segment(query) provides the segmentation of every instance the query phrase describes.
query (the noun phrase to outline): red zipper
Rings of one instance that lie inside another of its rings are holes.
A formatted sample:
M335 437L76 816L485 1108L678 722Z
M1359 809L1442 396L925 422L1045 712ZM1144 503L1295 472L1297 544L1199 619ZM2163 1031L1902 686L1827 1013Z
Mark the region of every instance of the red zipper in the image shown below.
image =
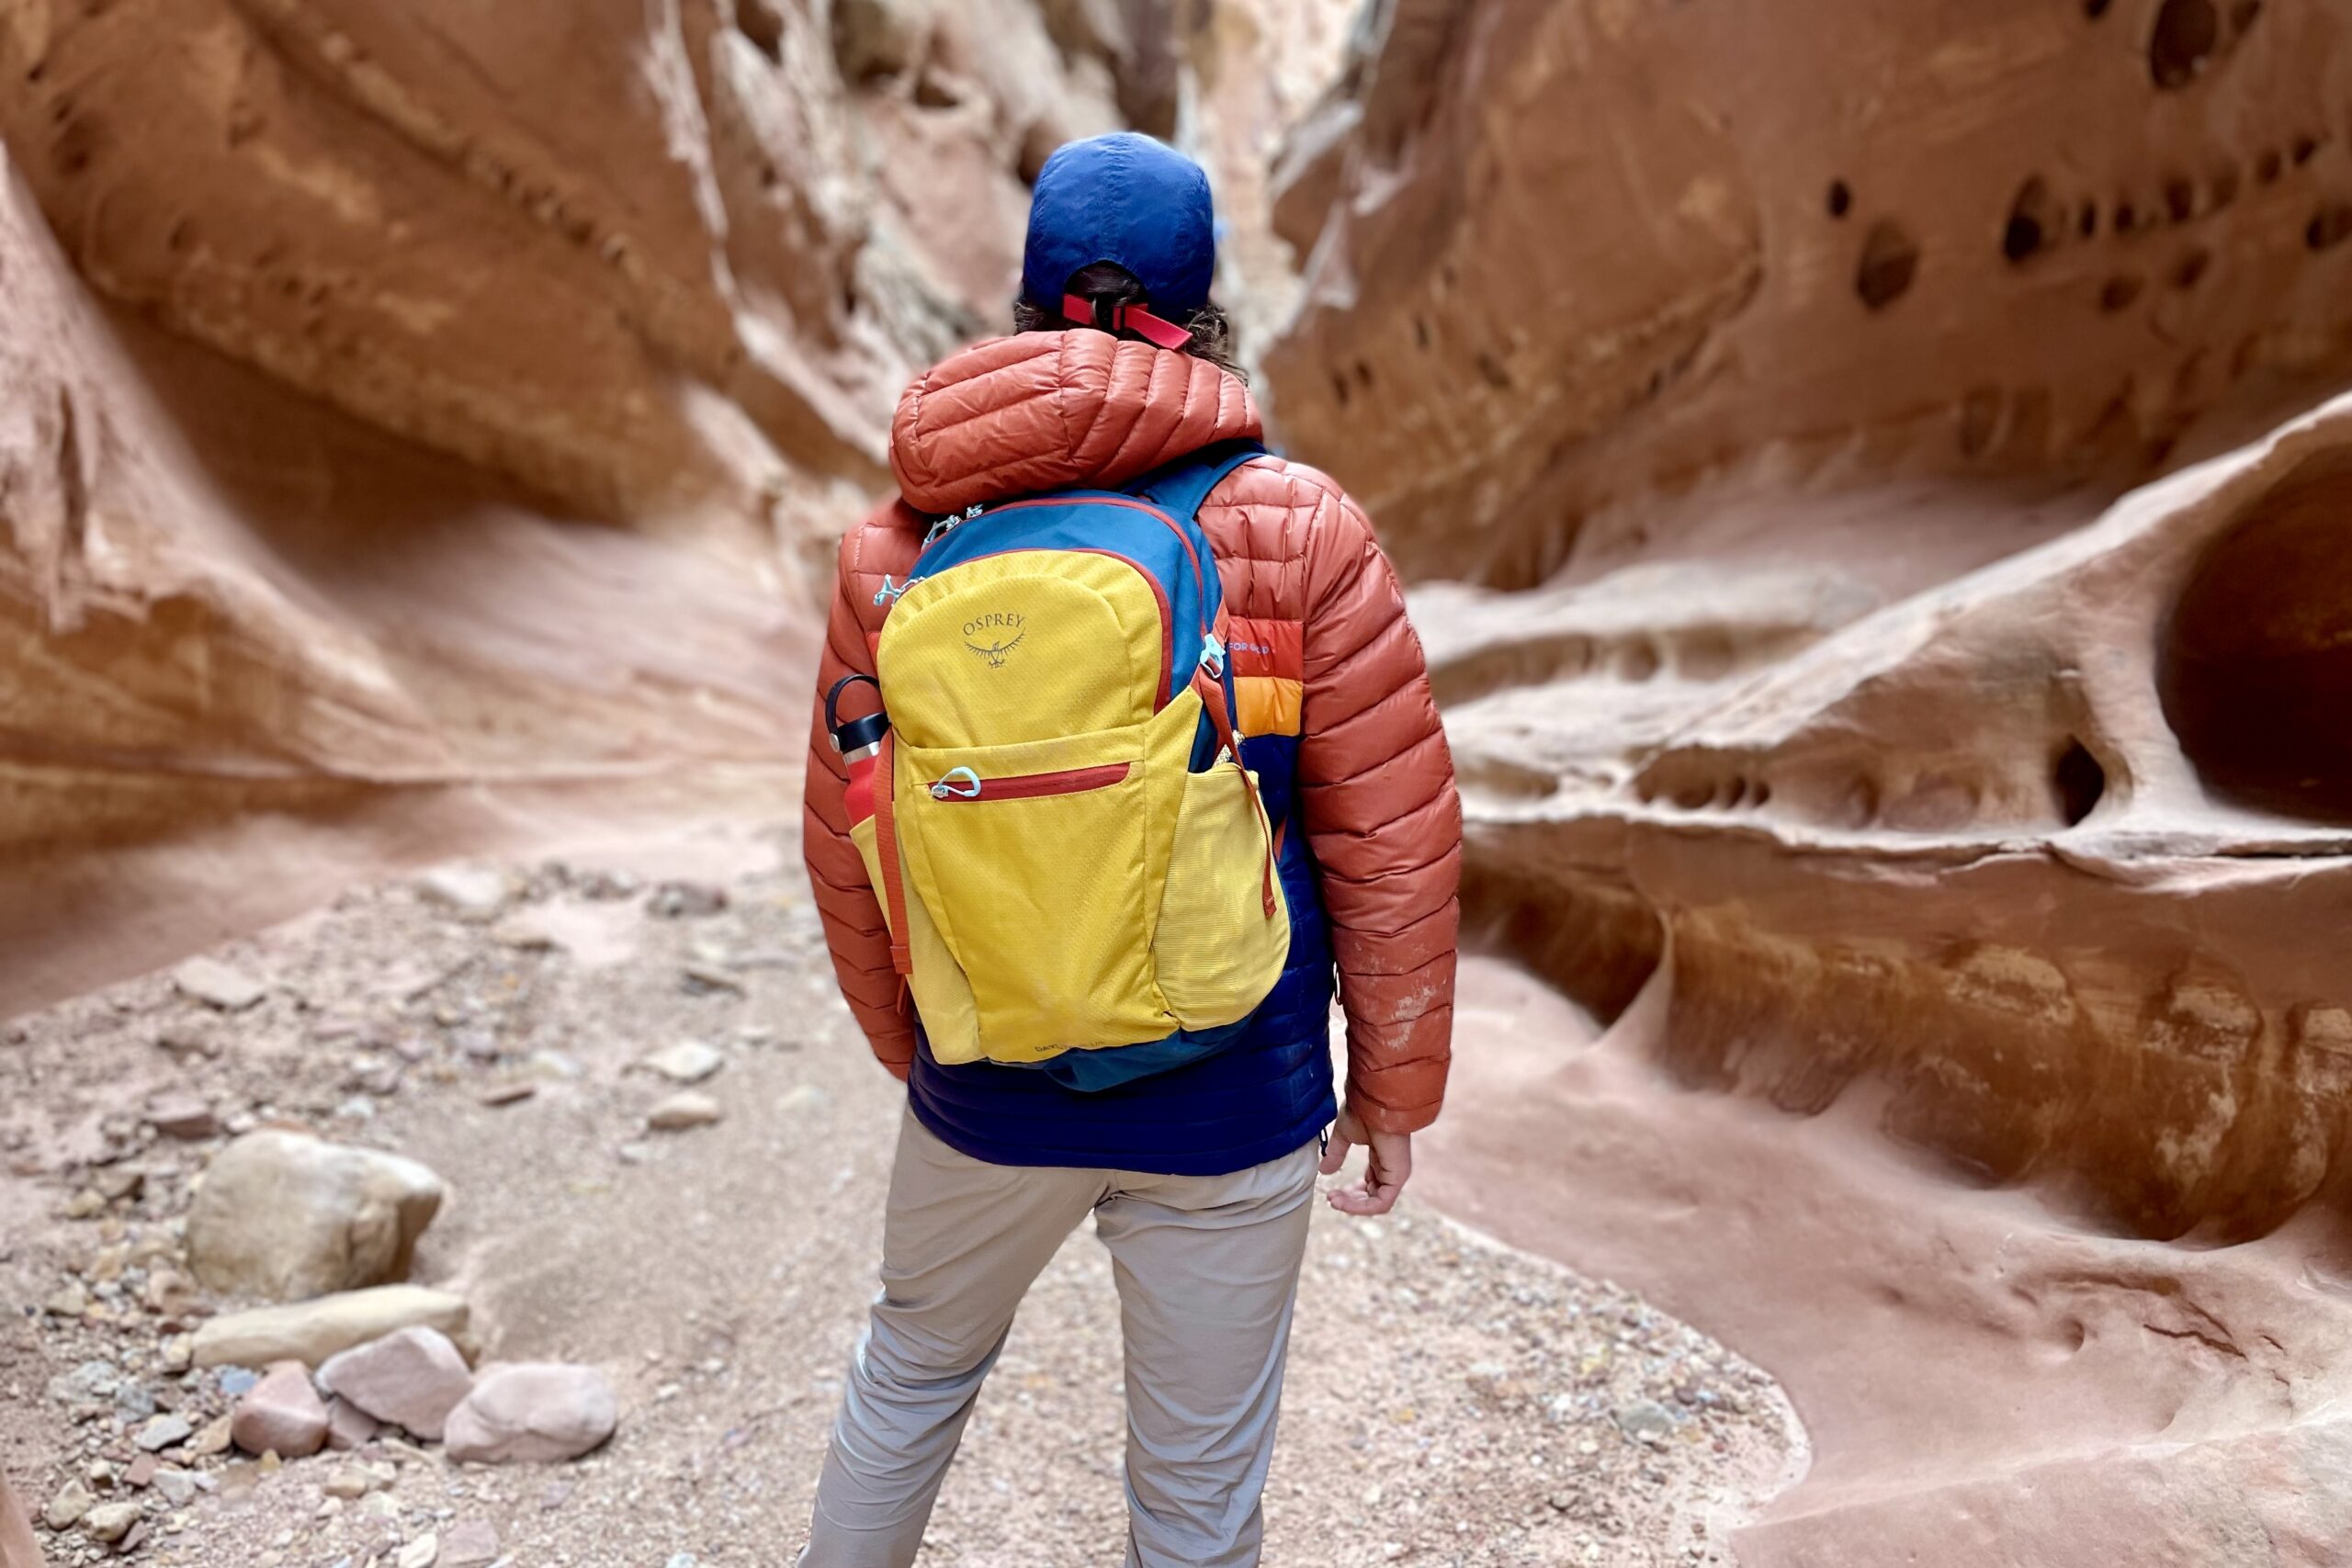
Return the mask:
M934 798L951 801L1025 799L1074 794L1109 787L1124 781L1129 774L1131 763L1119 763L979 780L966 794L966 782L952 775L932 785Z

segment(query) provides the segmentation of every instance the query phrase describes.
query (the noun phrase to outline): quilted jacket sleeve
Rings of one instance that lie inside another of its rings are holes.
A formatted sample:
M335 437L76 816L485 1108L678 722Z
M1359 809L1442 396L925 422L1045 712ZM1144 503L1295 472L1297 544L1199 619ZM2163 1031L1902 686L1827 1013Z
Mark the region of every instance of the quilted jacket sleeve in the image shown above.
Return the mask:
M910 1073L915 1044L909 1016L899 1004L900 983L890 963L887 926L862 858L850 837L845 802L846 772L831 748L823 725L823 694L843 673L874 673L872 652L853 597L854 557L862 531L854 531L845 540L818 674L804 795L804 855L841 989L882 1065L902 1079Z
M1452 760L1432 697L1420 642L1408 621L1397 580L1361 510L1332 488L1314 518L1306 544L1300 774L1305 824L1321 873L1348 1027L1350 1103L1372 1131L1412 1132L1430 1124L1439 1111L1449 1062L1458 932L1462 824Z

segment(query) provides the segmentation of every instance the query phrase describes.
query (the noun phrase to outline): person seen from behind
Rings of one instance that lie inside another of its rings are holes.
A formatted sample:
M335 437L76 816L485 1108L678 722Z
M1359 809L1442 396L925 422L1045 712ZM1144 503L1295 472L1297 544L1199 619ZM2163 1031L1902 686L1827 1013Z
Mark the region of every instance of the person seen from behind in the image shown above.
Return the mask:
M1324 474L1263 452L1261 420L1209 292L1216 258L1211 190L1200 167L1154 140L1125 132L1064 146L1036 181L1013 334L954 354L907 389L894 420L890 457L900 494L844 537L820 676L805 807L806 856L842 990L883 1066L908 1084L885 1224L881 1291L854 1358L816 1500L805 1568L902 1568L912 1562L965 1424L1029 1285L1088 1214L1114 1260L1125 1334L1130 1568L1233 1568L1260 1562L1264 1489L1315 1179L1364 1148L1363 1174L1329 1197L1351 1215L1387 1213L1412 1173L1412 1135L1437 1116L1450 1057L1462 827L1451 759L1396 577L1362 511ZM1343 1100L1328 1039L1334 996L1346 1018Z

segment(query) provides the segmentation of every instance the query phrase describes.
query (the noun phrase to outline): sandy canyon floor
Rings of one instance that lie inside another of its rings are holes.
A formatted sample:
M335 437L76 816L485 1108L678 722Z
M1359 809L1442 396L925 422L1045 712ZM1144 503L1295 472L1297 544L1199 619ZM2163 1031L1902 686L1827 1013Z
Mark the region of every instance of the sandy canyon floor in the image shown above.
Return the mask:
M797 1548L845 1363L870 1296L899 1088L873 1066L835 994L790 829L719 833L512 867L497 908L457 910L407 881L352 893L332 908L211 955L267 987L258 1004L227 1013L152 974L0 1026L0 1462L34 1513L98 1461L146 1514L132 1559L188 1568L414 1568L424 1538L488 1522L503 1563L667 1568L782 1564ZM1780 1388L1750 1364L1626 1292L1501 1247L1410 1197L1390 1219L1362 1224L1319 1209L1306 1267L1280 1452L1269 1493L1268 1561L1295 1568L1396 1561L1452 1565L1728 1563L1727 1536L1804 1468L1804 1437ZM167 1269L195 1179L219 1139L175 1143L141 1126L141 1109L160 1092L200 1095L230 1131L277 1119L423 1159L451 1187L414 1276L467 1296L487 1355L594 1362L621 1393L618 1436L585 1461L544 1470L459 1467L427 1447L260 1464L232 1453L184 1460L213 1486L180 1506L128 1483L134 1413L148 1400L200 1427L225 1406L219 1372L165 1371L169 1337L218 1302L159 1302L100 1263L127 1241ZM1119 1326L1107 1258L1080 1228L1031 1294L934 1517L926 1563L1027 1568L1113 1562L1123 1545ZM649 1132L645 1111L674 1088L639 1067L649 1054L690 1039L716 1045L727 1065L702 1087L724 1110L716 1126ZM111 1363L124 1389L111 1410L61 1397L59 1382L95 1360ZM327 1495L336 1472L372 1462L391 1483L365 1508ZM98 1561L108 1551L74 1530L42 1536L52 1563Z

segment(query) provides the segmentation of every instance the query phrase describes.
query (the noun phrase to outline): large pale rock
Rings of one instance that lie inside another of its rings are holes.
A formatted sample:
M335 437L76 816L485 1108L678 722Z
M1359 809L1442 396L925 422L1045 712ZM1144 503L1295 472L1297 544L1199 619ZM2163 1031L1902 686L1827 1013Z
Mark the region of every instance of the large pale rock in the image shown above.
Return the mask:
M469 1393L473 1375L463 1356L446 1336L429 1327L411 1327L332 1357L318 1369L318 1387L374 1417L397 1426L421 1439L440 1440L448 1413Z
M189 1215L187 1237L192 1266L206 1286L222 1293L291 1300L399 1280L406 1275L417 1239L438 1210L445 1190L438 1177L418 1162L380 1152L333 1144L305 1134L267 1128L238 1138L212 1161Z
M240 1398L232 1413L231 1437L237 1447L249 1454L277 1453L281 1459L300 1458L318 1452L326 1442L330 1423L329 1411L313 1386L310 1371L300 1361L285 1361L271 1367L259 1382Z
M209 1318L194 1335L193 1361L197 1367L266 1365L285 1359L317 1366L339 1352L411 1326L427 1326L456 1338L463 1336L469 1316L467 1303L458 1296L416 1286L398 1285L337 1294L293 1304L260 1308Z
M593 1368L560 1363L494 1364L481 1369L467 1399L449 1415L445 1436L451 1459L484 1462L560 1462L586 1454L609 1438L617 1424L617 1403L608 1382Z

